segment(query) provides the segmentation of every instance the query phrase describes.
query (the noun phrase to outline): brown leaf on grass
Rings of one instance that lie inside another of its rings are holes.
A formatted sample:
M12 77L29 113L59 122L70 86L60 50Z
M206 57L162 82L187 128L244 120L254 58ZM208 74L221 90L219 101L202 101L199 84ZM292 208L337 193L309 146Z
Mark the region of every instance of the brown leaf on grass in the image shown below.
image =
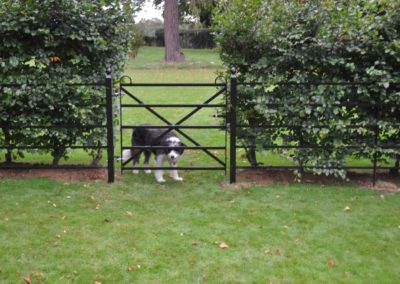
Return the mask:
M200 244L198 241L192 241L192 246L196 246Z
M225 242L221 242L219 246L221 249L225 249L230 247L225 243Z
M95 209L98 210L100 209L100 204L96 204L96 205Z
M131 211L126 211L125 214L130 217L134 215L133 214Z
M94 284L103 284L99 281L94 281Z
M336 264L335 263L333 259L331 259L327 261L327 265L330 267L332 267Z
M28 284L31 284L31 279L29 275L28 275L24 277L24 281Z
M43 282L45 278L44 273L43 273L39 271L38 271L34 273L34 277L38 280L42 282Z
M270 253L270 249L265 249L264 252L264 254L268 255Z
M350 211L350 207L348 206L347 206L342 210L345 212L346 212Z
M281 249L280 248L276 248L275 251L276 254L280 255L281 253Z

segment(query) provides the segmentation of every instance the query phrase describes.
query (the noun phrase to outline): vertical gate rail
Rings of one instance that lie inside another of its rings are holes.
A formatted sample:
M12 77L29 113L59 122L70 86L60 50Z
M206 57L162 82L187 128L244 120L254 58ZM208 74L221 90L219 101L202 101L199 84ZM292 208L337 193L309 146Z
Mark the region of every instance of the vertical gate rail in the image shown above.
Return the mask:
M230 95L230 152L230 183L236 183L236 169L269 169L274 170L325 169L348 170L372 170L372 185L375 186L377 179L377 170L393 170L392 166L378 166L378 158L381 153L378 149L400 149L400 141L395 141L395 143L388 145L379 144L379 135L381 128L378 124L377 110L374 112L375 116L375 122L361 125L347 125L346 128L357 128L361 127L367 129L373 132L372 141L372 145L352 145L340 146L352 149L361 150L367 147L373 149L372 166L347 166L337 167L333 166L323 167L302 165L296 166L237 166L236 161L236 150L246 148L245 146L237 144L237 134L236 130L239 128L255 128L262 129L282 128L301 129L305 125L253 125L237 124L237 117L236 113L237 103L237 85L248 86L262 85L264 83L238 82L236 76L236 70L233 68L231 72ZM376 82L330 82L308 83L287 83L283 85L309 86L313 85L315 86L324 85L328 86L343 85L352 86L365 85L367 86L377 84ZM290 145L263 145L263 149L327 149L331 146L323 145L302 145L298 146ZM375 109L385 110L381 107L387 107L400 109L400 105L387 104L383 103L379 99L375 103L364 103L364 106L369 106ZM356 102L350 102L348 103L336 103L335 106L349 107L353 107L361 104ZM313 128L329 128L327 124L321 124L319 125L312 125ZM270 103L265 105L273 107L284 105L281 103ZM400 128L400 124L391 124L387 127ZM320 105L313 103L309 103L308 106L314 107ZM399 159L397 158L395 167L398 169ZM400 86L400 83L390 83L396 86Z
M111 70L107 70L106 79L105 86L106 84L106 98L107 132L107 157L108 179L108 183L113 183L115 178L114 152L114 136L113 113L113 89L112 74Z
M121 174L126 170L142 170L151 169L156 170L160 169L167 170L171 169L184 170L222 170L226 171L226 156L224 162L209 150L226 150L226 140L224 146L203 146L184 131L184 129L216 129L225 130L226 136L226 125L181 125L186 121L193 116L199 111L204 108L209 108L226 107L226 101L224 104L210 103L214 100L219 97L227 91L227 87L226 83L174 83L162 83L158 84L138 83L130 83L120 83L120 98L124 94L137 103L133 104L122 103L122 98L120 104L121 151L126 150L139 150L135 155L125 161L121 161ZM218 166L196 167L192 166L186 167L140 167L136 166L132 167L127 166L135 157L145 150L151 150L168 149L172 147L164 146L156 146L158 140L174 130L189 141L196 146L189 146L173 147L173 148L193 150L200 150L204 152L220 165ZM219 87L220 89L209 98L200 104L146 104L127 89L129 87ZM123 143L122 131L125 129L138 129L143 128L163 129L164 131L147 146L124 146ZM124 125L122 118L124 108L143 108L161 120L165 125L150 126ZM175 123L171 122L153 108L195 108Z
M24 164L12 163L10 164L4 163L0 166L0 170L12 170L19 169L24 170L29 169L33 170L50 169L55 169L59 170L68 169L107 169L108 173L108 182L110 183L114 182L114 153L113 130L113 115L112 106L113 102L112 81L112 74L110 70L106 73L106 80L101 82L91 83L69 83L64 86L70 86L105 87L105 102L98 105L106 109L106 124L74 125L57 124L47 125L10 125L0 124L0 129L7 129L11 130L20 129L83 129L87 130L94 129L106 129L107 133L107 145L65 145L65 148L70 149L100 149L107 150L107 167L101 166L69 165L59 165L55 166L48 164ZM17 142L13 144L0 144L0 149L5 149L6 151L19 150L29 150L52 149L48 146L34 145L23 145ZM22 86L21 84L2 84L0 81L0 88L18 88ZM79 107L86 107L83 104Z
M230 109L229 113L230 129L230 183L236 183L236 168L237 170L236 159L237 137L237 116L236 112L237 104L237 78L236 69L232 67L231 71L230 92Z

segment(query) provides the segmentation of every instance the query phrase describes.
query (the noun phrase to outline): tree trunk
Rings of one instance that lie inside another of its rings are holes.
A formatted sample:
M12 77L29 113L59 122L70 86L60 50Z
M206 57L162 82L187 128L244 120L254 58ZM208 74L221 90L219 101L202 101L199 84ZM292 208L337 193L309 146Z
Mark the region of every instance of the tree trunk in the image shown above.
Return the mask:
M185 60L185 57L181 50L179 36L179 25L178 4L178 0L165 0L164 15L164 31L165 53L165 61L170 62L180 62Z

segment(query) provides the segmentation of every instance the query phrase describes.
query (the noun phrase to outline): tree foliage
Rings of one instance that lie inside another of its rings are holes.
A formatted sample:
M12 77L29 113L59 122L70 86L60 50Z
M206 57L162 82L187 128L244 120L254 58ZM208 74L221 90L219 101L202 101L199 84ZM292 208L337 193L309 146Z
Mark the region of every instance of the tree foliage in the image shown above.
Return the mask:
M17 1L5 0L0 7L0 84L18 84L19 87L0 88L0 122L2 133L0 131L0 144L49 147L55 164L63 157L67 157L67 147L76 143L87 145L104 145L104 129L90 129L85 126L105 123L105 111L103 105L105 101L105 88L78 86L67 86L66 84L92 83L104 81L106 69L111 67L116 73L122 70L126 54L133 40L131 23L136 6L130 1L76 1L72 0L62 1L53 0L33 1ZM61 125L54 128L35 128L39 125ZM17 129L10 129L11 126L21 126ZM11 161L10 151L6 160ZM90 153L96 156L97 150ZM60 126L77 126L67 128Z
M209 27L211 24L212 11L214 7L217 0L178 0L179 12L179 18L182 23L186 17L194 17L198 19L205 27ZM164 2L164 0L154 0L154 4L157 6L161 6Z
M237 67L240 81L263 82L263 85L255 88L242 87L239 97L239 114L241 123L276 125L296 125L302 127L289 127L243 130L239 134L246 145L256 145L259 151L265 150L265 145L289 145L306 146L300 149L277 149L276 151L300 165L314 166L317 173L344 175L344 171L327 168L344 166L348 156L366 157L372 160L378 155L381 159L399 157L399 149L374 148L376 130L379 143L387 145L399 144L400 102L400 72L400 2L388 0L367 1L363 0L287 1L233 0L222 1L215 16L216 39L220 46L221 56L226 65ZM306 82L373 82L373 84L340 85L297 84ZM355 150L351 145L365 146L362 150ZM254 152L249 158L255 164ZM351 104L343 108L339 104ZM379 128L370 127L366 125L377 125ZM310 144L318 147L309 149ZM317 146L327 146L326 150Z

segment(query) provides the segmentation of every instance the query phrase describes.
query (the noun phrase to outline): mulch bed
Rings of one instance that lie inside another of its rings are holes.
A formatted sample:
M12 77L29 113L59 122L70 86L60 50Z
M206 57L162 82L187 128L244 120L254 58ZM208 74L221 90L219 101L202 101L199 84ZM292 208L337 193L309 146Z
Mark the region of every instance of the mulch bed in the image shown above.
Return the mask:
M14 179L23 178L38 177L49 178L64 181L77 181L81 180L90 181L107 181L108 174L107 169L96 167L85 167L84 169L82 165L71 165L55 166L51 168L47 168L50 166L39 164L35 165L23 163L13 163L12 166L18 169L8 169L9 164L0 163L0 178L16 178ZM27 169L27 167L36 167L33 169Z
M301 180L302 183L316 184L321 185L356 185L363 188L370 188L377 191L396 193L400 191L400 175L393 175L385 173L377 173L377 181L374 188L372 185L372 175L368 173L363 173L349 172L347 176L349 178L345 181L331 176L317 175L310 173L304 173ZM246 188L256 185L266 185L277 184L288 185L291 183L295 183L295 176L291 171L285 170L274 170L253 169L249 170L242 170L237 173L237 184L231 185L225 182L221 184L222 187L235 189Z
M42 177L65 181L77 181L81 180L88 181L107 181L107 169L96 167L86 167L84 168L80 165L65 165L49 169L47 165L37 165L18 163L12 165L20 168L15 169L6 169L7 164L0 163L0 178L17 178ZM370 188L377 191L388 192L393 193L400 192L400 176L386 173L378 173L375 187L372 186L372 174L349 172L347 181L330 176L321 176L310 173L304 173L301 180L302 183L325 185L356 185L362 188ZM237 184L230 184L227 182L220 183L223 188L237 189L247 188L256 185L266 185L277 184L288 185L296 182L294 174L290 171L286 170L276 170L251 169L237 172ZM35 169L26 169L26 167L31 167L35 165Z

